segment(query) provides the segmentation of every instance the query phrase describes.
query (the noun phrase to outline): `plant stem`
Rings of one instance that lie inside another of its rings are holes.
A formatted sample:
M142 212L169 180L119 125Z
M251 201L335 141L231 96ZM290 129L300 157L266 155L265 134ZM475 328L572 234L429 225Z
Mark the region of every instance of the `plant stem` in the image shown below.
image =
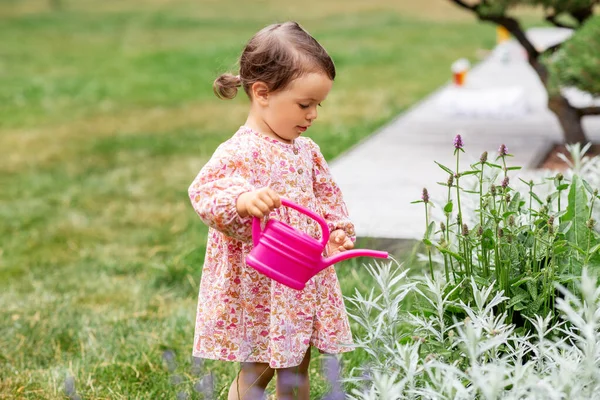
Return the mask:
M589 261L590 255L591 239L593 235L593 227L589 227L587 248L585 262L586 266ZM595 197L592 193L592 200L588 217L588 221L591 220L595 201Z
M460 150L457 150L456 153L456 191L457 195L458 213L458 224L459 234L462 227L462 216L460 198L460 192L459 181L460 177L459 166L459 160Z
M450 282L448 264L448 258L447 254L443 254L444 260L444 265L446 281L447 282L449 283Z
M450 213L446 213L446 228L445 233L447 246L450 247ZM454 269L453 260L451 256L449 259L451 268L455 284L457 280L456 274ZM451 185L449 185L448 188L448 192L447 203L451 203ZM447 276L447 280L449 283L449 281Z
M458 245L459 247L457 252L461 253L462 247L460 237L461 239L462 223L462 216L460 198L460 192L459 181L460 177L459 166L459 161L460 149L456 149L455 154L456 152L456 170L455 175L456 183L455 188L456 186L456 192L458 209L457 220L457 231ZM466 272L466 265L464 265L465 274ZM465 262L466 264L466 259Z
M529 206L529 221L530 227L533 231L533 226L532 217L533 219L532 213L532 209L533 191L533 187L531 183L529 185L529 193L530 197ZM560 200L559 202L559 210L560 208Z
M498 220L496 210L496 206L495 197L496 196L492 195L492 199L493 211L492 215L494 219L495 234L494 249L495 254L494 257L495 267L495 271L496 279L498 282L499 287L502 287L501 282L502 277L501 274L501 270L499 248L499 241L500 241Z
M533 237L533 251L532 266L532 270L534 273L540 271L539 266L537 263L537 232L534 228L532 231Z
M433 266L431 254L431 246L426 244L427 248L428 256L429 260L430 270L432 280L434 279L433 268ZM428 206L428 202L424 202L425 207L426 221L426 235L429 229L429 219ZM426 238L429 239L429 238L430 237Z
M481 170L479 180L479 201L480 205L479 210L480 222L480 226L483 232L484 227L483 220L483 189L484 169L485 163L481 161ZM482 269L486 278L489 277L489 267L487 261L487 255L484 248L483 239L483 234L480 240L481 252L480 269Z

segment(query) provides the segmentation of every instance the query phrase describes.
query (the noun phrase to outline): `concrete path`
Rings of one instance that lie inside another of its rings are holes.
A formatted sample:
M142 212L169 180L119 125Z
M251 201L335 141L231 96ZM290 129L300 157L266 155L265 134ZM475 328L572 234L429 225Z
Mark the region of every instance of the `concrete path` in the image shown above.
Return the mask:
M505 116L456 115L456 110L450 113L446 101L450 97L461 93L452 85L445 86L331 163L332 172L341 187L358 235L364 237L399 239L422 238L425 226L423 205L409 202L420 199L422 190L425 186L434 198L443 198L445 188L435 183L447 180L447 174L435 164L434 160L455 169L456 162L453 153L453 139L458 132L462 135L465 152L461 154L461 171L478 160L483 151L489 151L491 161L496 157L499 145L505 143L512 155L511 164L531 169L538 164L554 142L562 142L562 135L557 119L547 108L547 96L545 90L525 58L523 49L516 42L506 42L495 50L488 58L470 71L464 89L475 95L485 89L492 91L513 88L513 94L522 89L522 99L528 106L527 114L516 112ZM544 48L564 39L568 32L551 28L529 30L528 35L537 48ZM586 117L583 125L590 140L600 141L600 117ZM585 98L575 98L571 100L586 102Z

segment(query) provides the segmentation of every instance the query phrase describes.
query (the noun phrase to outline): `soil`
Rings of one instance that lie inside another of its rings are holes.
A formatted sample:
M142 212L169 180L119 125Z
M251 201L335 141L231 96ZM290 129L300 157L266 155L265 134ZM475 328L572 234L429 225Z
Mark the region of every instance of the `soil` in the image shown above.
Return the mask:
M561 159L558 155L560 153L566 155L569 160L572 161L570 154L566 148L565 144L556 144L545 157L538 167L542 169L549 169L557 171L565 171L568 167L567 163ZM600 155L600 144L593 144L588 150L584 155L591 158L595 156Z

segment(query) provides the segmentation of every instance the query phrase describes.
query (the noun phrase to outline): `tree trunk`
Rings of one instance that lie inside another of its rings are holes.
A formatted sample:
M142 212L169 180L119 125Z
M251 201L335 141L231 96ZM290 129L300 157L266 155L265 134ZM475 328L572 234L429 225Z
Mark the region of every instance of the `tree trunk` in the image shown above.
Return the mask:
M560 94L550 95L548 73L548 69L540 60L541 52L533 51L528 47L532 44L526 39L519 41L527 51L529 64L534 70L540 79L548 95L548 107L556 116L561 126L564 140L565 143L570 144L578 143L585 144L588 142L582 124L582 115L579 109L572 106L565 97ZM511 24L504 25L509 27L514 36L521 35L525 37L524 33L518 24L514 20L510 20Z
M557 117L562 128L565 141L565 143L570 144L578 143L585 144L588 142L582 126L581 116L578 110L569 104L568 100L561 95L551 95L548 100L548 107Z
M488 15L482 13L481 6L487 2L484 0L474 5L464 0L450 0L457 5L474 13L480 20L492 22L505 28L509 31L526 51L528 55L528 62L535 71L548 93L548 70L540 60L541 53L535 47L527 37L518 20L506 15ZM569 144L578 143L584 144L588 142L581 124L582 112L570 105L566 98L559 94L555 95L548 94L548 107L557 117L561 126L565 142ZM593 14L593 8L578 10L571 15L581 23Z

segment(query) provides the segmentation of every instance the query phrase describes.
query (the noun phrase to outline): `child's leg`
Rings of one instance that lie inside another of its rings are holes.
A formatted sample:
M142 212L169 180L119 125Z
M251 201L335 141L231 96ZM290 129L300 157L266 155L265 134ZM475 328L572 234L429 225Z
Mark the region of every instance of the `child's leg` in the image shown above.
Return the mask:
M267 386L273 377L274 375L274 370L265 363L251 363L241 363L241 369L239 373L229 389L228 400L252 400L261 398Z
M277 370L277 382L276 387L277 395L277 399L282 400L289 400L293 399L304 400L309 400L310 390L309 374L310 354L311 349L309 347L300 365L296 367L286 368Z

